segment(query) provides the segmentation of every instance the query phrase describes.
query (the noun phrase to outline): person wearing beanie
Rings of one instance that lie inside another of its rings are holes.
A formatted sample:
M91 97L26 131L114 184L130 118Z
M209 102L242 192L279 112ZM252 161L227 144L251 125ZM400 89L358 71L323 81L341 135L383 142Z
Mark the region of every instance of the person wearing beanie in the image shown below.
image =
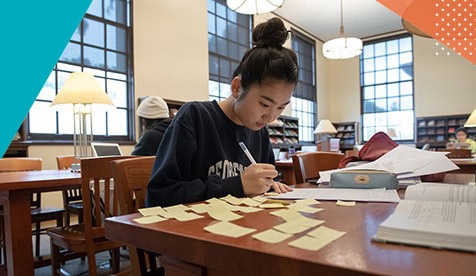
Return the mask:
M137 110L137 114L142 123L144 132L139 141L135 146L131 154L131 155L148 156L155 156L163 136L167 128L170 124L172 120L169 115L169 110L166 102L160 97L153 95L142 101Z

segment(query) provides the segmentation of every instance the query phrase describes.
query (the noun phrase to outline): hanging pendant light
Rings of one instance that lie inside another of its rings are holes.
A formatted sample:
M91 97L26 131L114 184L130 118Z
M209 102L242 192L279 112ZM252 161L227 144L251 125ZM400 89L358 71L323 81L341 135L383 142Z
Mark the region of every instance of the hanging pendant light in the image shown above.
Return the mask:
M363 44L361 39L352 37L345 37L343 21L343 5L341 0L340 5L341 18L340 33L340 37L326 42L323 45L323 53L324 57L331 59L346 59L354 57L360 55L362 51Z
M279 8L284 4L284 0L227 0L227 6L231 9L238 13L247 14L260 14L270 12L275 10Z

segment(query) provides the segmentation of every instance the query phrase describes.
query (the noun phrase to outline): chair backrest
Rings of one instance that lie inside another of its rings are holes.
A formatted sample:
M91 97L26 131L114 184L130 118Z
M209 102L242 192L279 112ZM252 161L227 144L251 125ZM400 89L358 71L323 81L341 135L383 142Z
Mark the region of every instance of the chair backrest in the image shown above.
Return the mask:
M5 172L26 171L31 171L42 170L42 158L26 157L14 157L12 158L0 158L0 172ZM37 208L41 207L41 193L36 193L31 195L31 208Z
M56 158L57 162L57 166L59 170L64 170L71 169L71 167L74 162L75 157L72 155L65 155L61 156L57 156Z
M26 157L16 157L12 158L1 158L0 161L0 172L5 172L24 171L28 171L41 170L42 168L42 159L40 158Z
M319 151L317 152L310 152L300 153L292 156L293 166L294 171L296 180L296 183L302 183L306 182L311 179L315 179L319 178L319 172L326 170L334 169L338 168L339 162L346 156L342 153L328 152L323 152Z
M111 156L107 157L81 158L81 186L83 206L83 214L84 230L87 242L92 244L92 240L97 237L104 237L104 218L117 214L117 201L111 193L111 184L112 174L110 164L111 161L119 159L131 158L134 156Z
M141 157L129 159L116 160L111 162L111 167L114 178L114 185L117 190L117 193L121 214L128 214L136 212L140 208L145 208L145 199L147 187L151 174L153 165L155 160L155 156L144 156L146 157Z

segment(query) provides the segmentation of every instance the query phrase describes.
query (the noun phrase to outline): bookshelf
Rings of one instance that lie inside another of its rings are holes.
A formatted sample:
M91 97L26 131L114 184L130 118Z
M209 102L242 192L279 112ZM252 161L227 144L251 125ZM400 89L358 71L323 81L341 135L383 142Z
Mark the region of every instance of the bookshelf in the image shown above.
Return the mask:
M281 115L276 121L271 124L267 125L268 132L273 148L282 148L287 149L292 146L297 149L300 149L301 145L299 143L299 118Z
M186 102L173 100L168 99L164 99L165 103L166 102L169 109L169 112L170 118L173 118L176 114L178 111L178 109ZM143 132L143 125L142 120L139 120L139 136L137 137L141 137ZM138 98L138 105L136 106L139 106L142 101L147 98L147 96L143 96Z
M428 143L433 148L445 148L450 139L455 139L455 130L459 127L463 126L470 114L462 114L460 115L437 116L427 117L417 117L415 126L416 128L416 143L417 147L422 147L423 145ZM476 136L476 127L466 128L470 138L474 139Z
M354 146L355 145L360 143L359 138L359 123L357 122L341 122L337 123L333 123L335 128L338 132L332 137L341 139L340 140L340 149L343 153L347 150L352 150Z

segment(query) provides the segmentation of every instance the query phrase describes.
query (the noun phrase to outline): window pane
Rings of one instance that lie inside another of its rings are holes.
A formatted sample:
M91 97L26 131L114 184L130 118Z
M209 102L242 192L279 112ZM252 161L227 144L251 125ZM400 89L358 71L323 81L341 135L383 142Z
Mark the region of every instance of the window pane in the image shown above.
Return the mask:
M116 107L128 108L127 107L127 86L126 82L122 81L112 80L107 80L107 93L109 97L112 101Z
M387 103L388 111L396 111L400 110L399 103L399 98L397 97L391 97L393 98L388 98Z
M58 112L58 133L65 134L74 134L74 123L73 110L71 106L71 111L63 110L60 112Z
M124 29L110 25L107 25L107 48L118 51L122 52L126 52L126 32Z
M363 103L363 112L366 113L371 113L375 112L375 101L373 100L365 100Z
M108 69L126 73L127 71L127 56L123 54L122 54L109 51L107 53L107 67Z
M93 20L84 19L83 24L84 38L83 36L84 43L91 44L95 46L102 47L104 47L104 23Z
M53 109L49 108L50 104L49 102L41 102L37 101L33 103L33 104L30 110L29 117L30 126L29 127L30 133L43 133L56 134L56 113Z
M363 58L370 58L374 57L374 45L365 45L363 48Z
M127 130L128 124L123 122L127 122L127 111L124 109L116 109L116 110L108 112L108 134L111 135L119 135L117 136L127 135Z
M372 71L375 70L374 63L374 59L365 59L364 62L364 72Z
M398 96L399 94L399 84L397 83L392 83L387 86L387 94L389 97Z
M375 87L373 86L367 86L369 87L364 87L364 99L373 99L375 96Z
M86 46L84 46L84 64L90 66L98 67L100 68L104 68L104 51L99 49Z
M125 24L126 24L126 18L127 20L126 11L126 0L105 0L105 18L113 21L118 22Z
M375 97L378 98L383 98L387 96L386 93L386 85L377 85L379 86L375 86Z
M54 71L50 73L50 74L39 94L36 99L43 100L48 100L52 101L56 95L56 82L55 84L56 79L55 75L55 71Z
M102 0L93 0L89 7L87 11L88 14L94 15L100 17L102 17Z
M78 64L81 64L81 49L79 44L73 42L69 42L63 51L63 52L59 60Z

